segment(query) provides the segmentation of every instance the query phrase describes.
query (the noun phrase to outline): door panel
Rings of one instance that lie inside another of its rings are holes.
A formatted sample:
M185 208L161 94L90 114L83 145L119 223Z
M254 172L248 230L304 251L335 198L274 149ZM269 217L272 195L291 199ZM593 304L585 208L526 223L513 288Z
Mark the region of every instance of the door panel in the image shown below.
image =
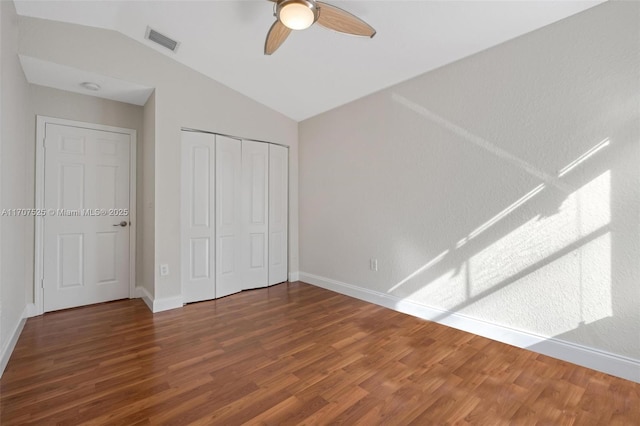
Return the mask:
M84 208L85 204L84 199L84 193L85 173L83 164L73 163L68 162L59 164L59 180L58 191L59 193L56 204L49 204L58 209L78 210ZM50 187L53 182L50 182L49 185Z
M242 167L241 141L223 136L216 136L216 215L215 219L216 227L216 297L221 297L238 292L243 289L242 280L241 236L242 232L241 211L241 195L240 190Z
M214 219L215 205L215 169L215 135L192 132L182 132L181 143L182 158L181 199L181 255L182 295L185 303L207 300L215 298L215 254L212 248L215 235Z
M117 192L117 185L118 167L110 166L97 166L97 180L96 207L102 209L108 209L117 204L116 198Z
M287 242L288 236L288 149L284 147L275 145L269 145L269 252L269 285L273 285L281 282L287 281L288 269L288 246Z
M250 259L249 268L253 270L261 268L265 268L266 264L265 263L265 246L266 248L265 239L265 233L254 233L249 235L250 241L250 249L249 247Z
M198 279L211 279L210 246L210 237L205 237L203 238L191 238L191 248L190 253L191 261L189 266L190 272L189 278L193 280Z
M97 264L97 283L99 284L117 281L117 272L118 266L117 262L118 258L117 248L117 242L118 232L108 231L110 232L100 232L96 234L97 242L97 258L101 260Z
M268 285L268 215L269 179L268 171L269 163L269 144L250 141L242 141L242 251L243 287L245 289L264 287Z
M64 288L79 287L83 285L84 281L84 268L83 255L84 251L83 234L59 234L58 237L58 283L60 288Z
M43 263L44 311L50 311L129 297L129 227L113 226L123 221L128 225L129 197L130 135L48 123L45 126L45 165L44 208L48 211L43 220ZM105 155L103 146L110 147Z

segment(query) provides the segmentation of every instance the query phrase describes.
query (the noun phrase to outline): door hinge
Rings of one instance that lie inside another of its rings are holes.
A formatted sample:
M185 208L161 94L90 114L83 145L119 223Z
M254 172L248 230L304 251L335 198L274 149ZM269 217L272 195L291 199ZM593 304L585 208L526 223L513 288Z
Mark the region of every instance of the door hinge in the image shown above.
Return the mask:
M41 282L41 288L44 289L44 280L42 277Z
M45 138L43 139L43 143L42 145L45 150L47 147L47 139Z

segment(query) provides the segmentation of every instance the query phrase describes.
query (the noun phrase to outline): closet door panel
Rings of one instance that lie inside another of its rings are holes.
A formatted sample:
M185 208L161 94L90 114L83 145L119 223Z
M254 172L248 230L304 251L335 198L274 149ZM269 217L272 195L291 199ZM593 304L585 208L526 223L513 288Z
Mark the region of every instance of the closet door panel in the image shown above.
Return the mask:
M269 145L264 143L249 141L242 141L242 223L243 227L242 248L243 288L248 289L268 286L268 252L269 176Z
M182 132L181 149L182 172L181 185L181 275L183 299L185 303L207 300L215 298L215 269L214 244L215 231L214 218L215 136L208 134L192 132Z
M269 285L273 285L282 282L287 281L288 269L288 149L284 147L276 145L269 145L269 233Z
M241 291L243 287L242 283L243 273L241 243L242 245L242 213L241 194L242 172L242 158L241 141L223 136L216 136L216 235L216 297L221 297Z

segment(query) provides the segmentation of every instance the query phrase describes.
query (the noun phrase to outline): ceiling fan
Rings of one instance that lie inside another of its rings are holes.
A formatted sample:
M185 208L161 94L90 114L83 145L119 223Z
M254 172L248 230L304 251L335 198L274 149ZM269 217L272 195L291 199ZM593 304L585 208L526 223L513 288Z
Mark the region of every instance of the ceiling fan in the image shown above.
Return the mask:
M271 27L267 35L264 50L264 55L270 55L276 51L288 37L292 30L303 30L316 23L326 28L343 33L360 36L373 37L376 33L375 29L359 18L339 8L323 2L312 0L269 0L276 3L275 10L276 21Z

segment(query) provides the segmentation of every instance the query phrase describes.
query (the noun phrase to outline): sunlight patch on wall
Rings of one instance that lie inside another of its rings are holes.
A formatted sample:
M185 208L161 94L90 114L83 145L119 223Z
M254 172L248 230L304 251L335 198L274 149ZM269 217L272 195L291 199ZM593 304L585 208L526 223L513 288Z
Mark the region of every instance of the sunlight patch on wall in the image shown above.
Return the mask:
M607 138L602 141L586 152L578 158L566 166L558 172L558 177L562 177L569 173L572 170L577 167L591 157L601 150L606 147L610 144L610 140Z
M544 189L546 185L544 184L540 184L531 191L485 223L471 232L468 236L461 240L456 244L456 248L459 249L471 240L475 238L503 219L509 214L528 201Z
M470 258L470 268L473 272L470 282L470 296L474 297L528 268L540 263L577 241L587 236L610 222L610 172L606 172L590 182L572 194L560 205L557 214L535 217Z
M510 283L488 297L480 298L474 303L456 311L472 316L479 316L488 311L492 311L492 321L498 324L532 332L546 336L555 336L577 328L581 323L586 324L612 316L611 295L611 234L606 233L575 250L571 251Z
M611 238L608 226L611 220L610 203L611 174L607 171L584 185L568 196L556 207L555 200L543 198L532 200L535 195L542 197L553 189L538 187L520 199L512 210L527 202L536 202L537 206L530 206L532 211L552 204L553 208L549 213L537 215L469 257L465 252L469 247L446 250L389 289L390 293L443 309L481 317L488 310L493 312L497 323L501 322L546 335L566 332L582 324L592 322L612 315L611 298Z
M590 159L610 145L609 138L600 141L553 175L401 95L394 93L391 99L427 120L458 136L460 140L473 145L530 175L542 181L509 205L445 250L423 263L409 254L410 263L423 264L389 288L388 293L452 312L463 312L480 318L491 312L493 321L548 335L562 333L587 323L611 316L611 240L609 226L611 219L611 178L609 170L577 189L563 178L588 164Z
M387 291L389 294L396 290L404 284L420 274L427 271L439 263L439 262L451 251L447 249L438 255L421 267L409 275Z
M580 305L582 309L580 316L581 322L588 324L613 315L612 301L611 270L611 233L608 233L584 246L581 250L581 270Z
M437 306L444 309L451 309L464 303L468 298L468 278L470 274L467 263L462 263L459 268L452 268L441 274L432 280L427 284L421 285L412 295L402 295L402 288L397 296L406 297L428 304L437 301Z

